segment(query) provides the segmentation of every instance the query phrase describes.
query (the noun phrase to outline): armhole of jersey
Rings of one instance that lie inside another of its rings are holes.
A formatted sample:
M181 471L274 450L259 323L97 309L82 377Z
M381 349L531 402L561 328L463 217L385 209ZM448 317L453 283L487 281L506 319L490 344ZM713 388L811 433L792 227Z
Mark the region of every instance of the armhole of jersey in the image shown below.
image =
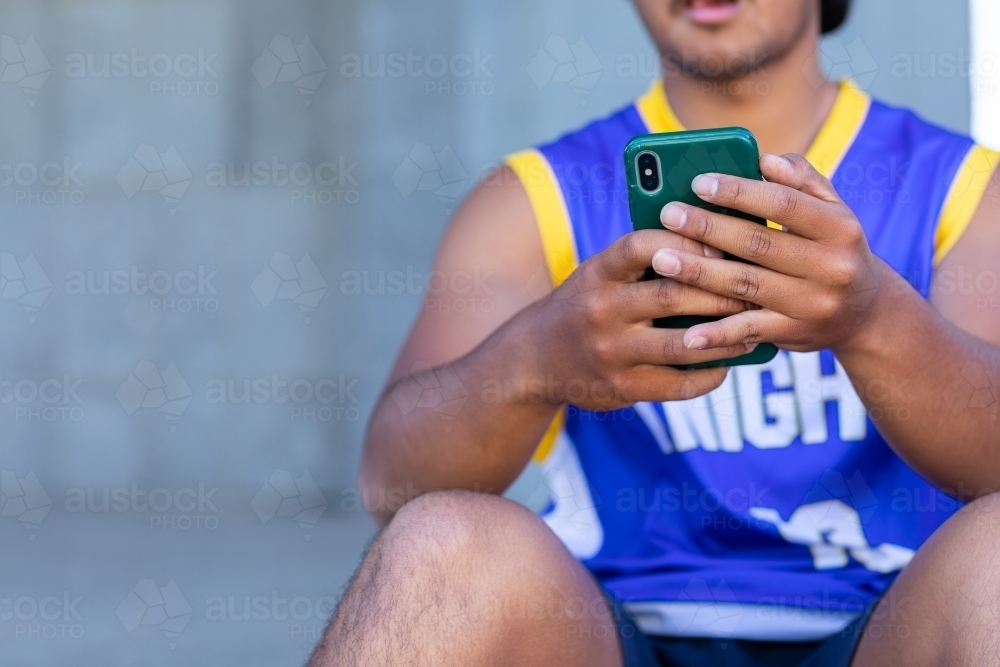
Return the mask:
M965 232L972 220L1000 162L1000 153L974 143L965 156L956 173L942 207L935 234L933 264L936 268Z
M505 161L518 177L527 194L535 217L552 283L555 288L566 280L579 264L578 254L571 224L560 187L546 158L535 148L509 155ZM535 452L533 459L534 463L541 463L548 457L565 422L565 409L561 409L554 418Z

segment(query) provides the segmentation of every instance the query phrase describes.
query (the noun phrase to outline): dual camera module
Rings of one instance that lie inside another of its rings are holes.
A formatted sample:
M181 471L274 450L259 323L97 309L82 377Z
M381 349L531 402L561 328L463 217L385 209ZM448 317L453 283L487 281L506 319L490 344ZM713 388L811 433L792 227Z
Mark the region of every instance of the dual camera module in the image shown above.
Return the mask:
M659 157L654 153L649 151L642 151L636 157L636 167L638 178L638 182L642 190L648 193L653 193L659 190L661 182Z

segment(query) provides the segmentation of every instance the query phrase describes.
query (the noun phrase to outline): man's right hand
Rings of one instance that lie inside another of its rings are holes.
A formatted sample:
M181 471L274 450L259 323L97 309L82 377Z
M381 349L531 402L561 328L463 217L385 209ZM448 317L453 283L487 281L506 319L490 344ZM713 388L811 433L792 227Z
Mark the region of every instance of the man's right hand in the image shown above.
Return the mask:
M677 315L730 315L748 308L743 302L725 298L667 279L641 280L656 251L665 248L721 257L719 252L665 229L630 233L586 261L558 288L547 282L546 260L532 206L518 178L505 166L479 186L458 210L442 240L433 270L443 288L429 295L401 351L370 422L359 477L367 509L383 524L406 500L432 489L470 489L501 494L524 469L559 409L565 403L596 410L614 409L639 401L664 401L701 396L723 383L726 368L680 371L669 367L737 356L748 351L745 346L707 351L686 350L682 342L683 330L654 329L652 319ZM420 397L416 402L396 401L399 396Z
M667 279L641 280L657 250L668 248L714 256L722 253L668 231L646 230L629 233L601 252L588 259L559 287L512 320L509 334L526 343L522 376L528 400L570 403L586 409L605 410L626 406L639 401L665 401L691 398L711 391L725 381L726 367L684 371L669 367L736 357L751 351L755 345L738 345L706 352L686 349L682 340L684 329L653 328L652 319L680 315L727 316L748 309L743 301L720 296Z

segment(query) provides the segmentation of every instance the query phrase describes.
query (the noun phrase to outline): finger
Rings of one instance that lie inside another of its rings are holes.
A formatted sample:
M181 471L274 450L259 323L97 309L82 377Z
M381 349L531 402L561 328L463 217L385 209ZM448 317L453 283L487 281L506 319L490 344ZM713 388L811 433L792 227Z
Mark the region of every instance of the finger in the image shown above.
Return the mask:
M595 257L596 265L602 276L608 280L625 282L638 280L651 265L652 257L661 248L670 248L709 257L709 252L701 242L664 230L640 230L624 235Z
M746 260L775 270L788 275L802 276L807 275L814 244L808 240L743 219L717 213L679 202L671 202L661 210L661 222L667 228L681 235L700 241L708 247L714 247Z
M829 179L821 174L801 155L789 153L782 156L767 154L762 155L760 159L761 173L767 181L787 186L819 199L832 203L842 201Z
M742 343L779 342L787 339L790 326L795 322L789 318L770 310L753 310L735 315L713 322L695 325L683 333L684 346L694 350L727 349Z
M653 402L684 400L693 398L706 394L719 387L727 376L728 368L722 367L686 371L682 371L664 366L641 366L630 371L626 384L621 390L628 402L648 401Z
M623 319L630 322L641 322L663 317L682 315L726 316L746 310L748 306L744 301L723 296L665 278L619 285L617 293Z
M636 331L629 339L629 348L627 361L635 365L647 364L661 366L687 365L732 358L749 353L756 347L755 343L747 344L741 343L710 349L701 349L689 348L685 341L685 329L661 329L646 327Z
M653 257L653 268L659 274L677 281L720 295L749 302L781 312L788 312L789 301L791 297L801 291L801 280L750 264L723 259L719 260L673 250L661 250Z
M704 201L743 212L777 222L799 235L812 239L822 239L836 234L836 225L830 222L835 219L833 204L779 183L774 183L712 173L699 175L692 181L692 189Z

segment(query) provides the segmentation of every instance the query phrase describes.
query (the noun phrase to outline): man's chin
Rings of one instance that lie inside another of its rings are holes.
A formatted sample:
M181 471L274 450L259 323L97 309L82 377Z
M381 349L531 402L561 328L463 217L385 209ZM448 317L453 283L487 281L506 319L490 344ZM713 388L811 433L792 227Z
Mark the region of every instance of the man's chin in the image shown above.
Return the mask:
M671 72L680 73L696 79L727 81L741 78L761 73L769 58L769 54L762 45L748 45L744 48L739 48L730 43L724 48L715 49L707 48L702 40L697 40L697 48L681 49L665 55L663 65L665 75Z

